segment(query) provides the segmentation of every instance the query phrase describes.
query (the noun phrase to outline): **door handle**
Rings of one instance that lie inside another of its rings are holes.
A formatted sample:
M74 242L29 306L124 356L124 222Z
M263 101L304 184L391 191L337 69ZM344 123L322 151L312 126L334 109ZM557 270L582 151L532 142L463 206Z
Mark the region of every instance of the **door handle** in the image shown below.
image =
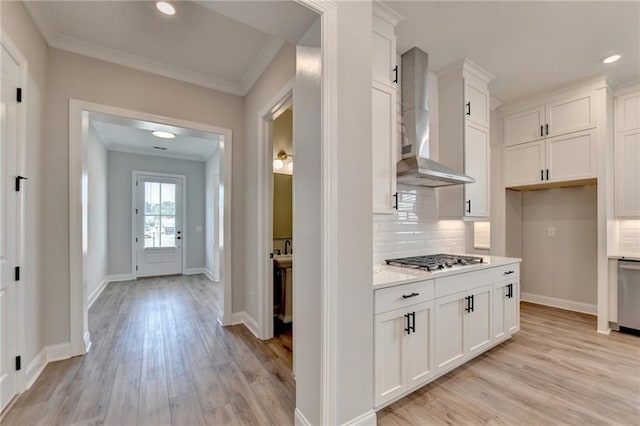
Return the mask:
M398 210L398 192L397 192L392 196L396 199L395 200L393 208L396 210Z
M546 169L546 180L549 180L549 169Z
M419 295L419 293L415 292L410 293L412 294L404 295L404 294L402 295L403 299L411 298Z
M466 203L468 204L467 211L467 213L471 213L471 200L469 199Z
M408 313L404 315L404 316L406 320L406 328L403 330L409 334L411 333L410 318L410 314Z
M396 65L393 69L394 74L394 78L393 83L398 83L398 66Z
M181 236L178 235L176 238L177 240L181 240Z
M471 305L470 296L466 296L465 299L466 304L465 311L465 312L470 313L471 311Z
M544 171L545 170L541 169L541 181L544 181Z
M471 106L470 101L466 103L467 110L466 115L469 116L471 115Z
M415 333L415 312L413 312L409 314L411 318L411 325L409 326L412 332Z
M544 126L542 125L540 125L540 135L541 137L544 136Z
M549 125L547 122L546 127L546 135L549 135Z

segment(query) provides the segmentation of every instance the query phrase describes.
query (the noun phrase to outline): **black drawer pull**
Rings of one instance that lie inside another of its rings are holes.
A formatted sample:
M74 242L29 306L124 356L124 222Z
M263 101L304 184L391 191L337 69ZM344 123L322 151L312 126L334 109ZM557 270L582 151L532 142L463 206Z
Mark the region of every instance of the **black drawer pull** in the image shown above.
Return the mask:
M407 295L402 295L403 299L411 298L417 296L419 296L419 293L413 292L411 294Z
M507 275L515 273L515 271L512 270L504 272L504 275Z

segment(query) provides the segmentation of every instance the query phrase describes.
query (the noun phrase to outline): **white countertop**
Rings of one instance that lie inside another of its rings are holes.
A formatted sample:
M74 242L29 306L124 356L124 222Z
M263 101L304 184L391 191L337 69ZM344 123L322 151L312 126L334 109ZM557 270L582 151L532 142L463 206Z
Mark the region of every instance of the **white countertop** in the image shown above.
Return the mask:
M375 265L373 277L373 290L409 283L464 273L495 267L521 262L521 259L517 258L494 256L480 256L473 254L467 256L483 257L483 263L453 267L431 272L422 270L386 265Z
M623 259L621 258L635 260L640 260L640 254L636 253L627 253L629 254L621 253L613 253L615 254L610 254L609 253L608 258L613 259Z

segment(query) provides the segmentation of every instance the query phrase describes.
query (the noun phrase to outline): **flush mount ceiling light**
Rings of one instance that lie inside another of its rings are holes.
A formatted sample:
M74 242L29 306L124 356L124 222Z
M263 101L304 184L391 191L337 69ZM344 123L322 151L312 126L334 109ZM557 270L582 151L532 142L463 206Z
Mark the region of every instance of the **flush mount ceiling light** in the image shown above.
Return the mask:
M293 169L293 155L289 154L288 155L285 151L281 150L276 156L276 157L273 162L273 168L277 170L279 170L283 169L285 162L289 161L288 168L291 172ZM287 160L290 158L292 160Z
M176 11L175 7L170 2L162 1L157 1L156 4L156 8L162 13L166 15L175 15Z
M172 133L164 131L152 131L152 135L153 135L156 137L164 139L175 139L176 135Z
M601 61L605 64L608 64L613 63L617 61L621 58L621 56L620 54L617 54L606 57Z

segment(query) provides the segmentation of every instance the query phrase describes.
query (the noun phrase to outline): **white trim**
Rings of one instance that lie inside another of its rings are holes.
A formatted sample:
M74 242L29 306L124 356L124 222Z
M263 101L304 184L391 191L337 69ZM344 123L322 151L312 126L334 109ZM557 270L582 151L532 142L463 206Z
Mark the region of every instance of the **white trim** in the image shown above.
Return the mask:
M118 274L114 275L108 275L107 279L109 283L113 282L132 281L136 279L132 274Z
M548 306L572 311L594 315L597 315L597 306L594 304L589 304L580 302L570 301L569 300L545 296L522 292L521 295L521 301L533 303Z
M205 267L198 267L196 268L187 268L183 270L183 275L190 275L203 274L207 275L208 271Z
M375 426L377 422L376 411L372 410L368 412L349 421L343 424L346 426Z
M273 264L267 253L273 252L273 193L273 170L272 166L273 156L272 125L273 121L283 110L287 106L291 106L295 76L278 90L274 96L267 102L258 115L258 153L259 163L258 174L262 183L258 189L258 242L257 246L258 272L258 302L259 310L258 314L260 335L262 339L270 339L273 335Z
M91 307L98 298L100 295L104 290L109 282L109 275L102 280L99 284L91 293L88 297L87 308L90 309Z
M70 98L69 103L69 217L70 315L70 351L72 356L86 354L85 334L88 329L87 309L84 284L85 271L82 246L83 234L86 230L82 223L82 175L86 160L83 155L86 148L83 138L83 112L96 112L145 121L149 121L223 135L224 141L220 143L223 154L224 173L223 182L225 187L224 212L224 251L223 255L224 274L222 278L224 291L223 316L223 324L228 325L231 321L232 295L231 285L232 281L232 247L231 234L233 217L231 213L232 195L232 150L233 138L231 129L200 123L78 100ZM136 279L128 274L109 277L111 281L122 281Z
M260 339L258 323L245 311L238 312L233 312L232 317L231 325L237 325L241 324L245 326L257 339Z
M63 343L54 345L50 345L46 347L47 363L63 360L71 358L71 345L68 341L67 343Z
M63 360L71 358L71 347L70 343L61 343L63 344L50 345L43 348L32 360L25 369L26 379L26 385L24 390L30 389L42 373L48 364L52 362Z
M85 353L88 353L92 344L90 337L90 333L88 330L84 335L83 337L85 350Z
M138 205L139 189L136 183L140 177L163 178L169 178L181 181L181 198L182 212L180 224L181 229L188 230L187 215L187 175L175 174L137 170L132 170L132 184L131 189L132 193L131 216L131 240L132 246L131 273L136 280L138 276L137 270L138 262L137 256L138 252L138 244L143 244L144 242L136 242L137 229L138 225L138 217L136 206ZM186 231L182 233L181 247L180 249L181 257L181 275L187 271L187 248L188 234Z
M205 268L204 267L204 271L202 272L210 281L215 282L219 282L219 279L218 281L215 279L214 274L213 272Z
M306 418L302 412L297 408L296 407L294 414L294 425L297 426L311 426L311 424Z

